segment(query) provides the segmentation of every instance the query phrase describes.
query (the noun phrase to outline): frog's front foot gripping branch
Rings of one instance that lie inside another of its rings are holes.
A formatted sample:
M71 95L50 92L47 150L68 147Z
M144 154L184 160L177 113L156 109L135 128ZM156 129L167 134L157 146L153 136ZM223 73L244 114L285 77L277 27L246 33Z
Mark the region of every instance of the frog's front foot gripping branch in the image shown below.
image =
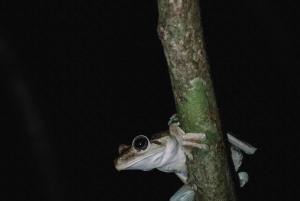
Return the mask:
M178 126L180 125L179 120L176 113L173 115L172 115L168 123L169 127L170 135L174 136L177 140L180 146L184 151L184 152L188 157L191 161L193 158L193 157L191 153L192 148L195 147L196 147L205 151L207 151L209 150L209 146L206 144L198 143L199 139L201 141L205 141L206 139L206 134L202 133L186 133Z

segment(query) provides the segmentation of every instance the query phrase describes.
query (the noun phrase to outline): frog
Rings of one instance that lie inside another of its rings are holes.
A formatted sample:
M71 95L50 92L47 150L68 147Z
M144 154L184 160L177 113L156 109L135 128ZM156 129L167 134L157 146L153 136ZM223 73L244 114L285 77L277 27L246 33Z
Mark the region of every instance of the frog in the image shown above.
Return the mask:
M206 139L206 133L185 133L180 127L180 123L177 114L173 114L168 122L169 130L152 135L150 139L144 135L139 135L134 138L131 145L121 144L118 149L120 155L114 161L115 167L118 171L125 170L136 170L149 171L155 168L163 172L170 173L175 173L184 184L170 199L170 201L195 201L195 185L193 185L193 180L188 173L186 163L187 160L193 160L193 156L191 152L194 147L204 151L209 151L209 145L203 143ZM232 134L226 134L230 136L230 141L234 148L231 150L236 151L232 155L234 158L234 164L236 172L241 164L242 156L241 151L246 151L250 153L254 153L256 148L235 138ZM240 183L244 185L248 180L248 174L244 172L239 173Z

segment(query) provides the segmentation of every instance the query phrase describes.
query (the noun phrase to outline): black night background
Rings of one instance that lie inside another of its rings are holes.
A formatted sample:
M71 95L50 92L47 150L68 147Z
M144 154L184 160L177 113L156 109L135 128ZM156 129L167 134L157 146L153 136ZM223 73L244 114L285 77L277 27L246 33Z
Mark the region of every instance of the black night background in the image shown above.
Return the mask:
M1 177L0 200L41 200L54 201L87 200L168 200L182 185L181 181L174 175L153 170L148 172L138 171L116 171L113 161L118 155L118 146L124 143L129 145L134 137L141 134L149 136L168 129L167 123L170 116L176 112L167 66L162 46L156 32L158 17L156 1L124 0L116 2L108 1L1 1L0 6L0 33L1 117ZM257 152L252 156L245 155L241 170L247 171L250 177L249 182L241 189L236 189L240 200L295 200L299 196L297 171L299 124L299 71L300 58L299 49L299 7L290 1L278 2L269 0L239 1L215 1L201 0L201 13L207 52L224 133L228 130L258 148Z

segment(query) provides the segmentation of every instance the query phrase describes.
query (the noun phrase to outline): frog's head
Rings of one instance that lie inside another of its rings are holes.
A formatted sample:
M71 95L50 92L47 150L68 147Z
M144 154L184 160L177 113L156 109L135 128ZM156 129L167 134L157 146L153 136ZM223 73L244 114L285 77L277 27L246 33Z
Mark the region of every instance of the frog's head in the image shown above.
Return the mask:
M142 170L147 171L156 168L160 164L163 157L161 157L164 153L168 143L170 142L170 136L168 131L165 131L152 136L151 141L146 136L142 135L135 137L133 141L131 146L123 144L119 146L119 157L114 160L115 166L117 170Z

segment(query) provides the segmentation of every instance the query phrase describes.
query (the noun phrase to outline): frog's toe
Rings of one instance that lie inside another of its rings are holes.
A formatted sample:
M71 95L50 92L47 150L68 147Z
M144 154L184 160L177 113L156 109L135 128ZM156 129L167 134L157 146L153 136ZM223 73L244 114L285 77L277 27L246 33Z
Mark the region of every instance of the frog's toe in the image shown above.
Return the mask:
M187 185L183 185L170 199L170 201L194 201L195 199L195 193L190 185L186 184Z
M239 172L238 174L240 182L240 187L242 187L248 182L249 178L248 174L246 173L248 172Z

